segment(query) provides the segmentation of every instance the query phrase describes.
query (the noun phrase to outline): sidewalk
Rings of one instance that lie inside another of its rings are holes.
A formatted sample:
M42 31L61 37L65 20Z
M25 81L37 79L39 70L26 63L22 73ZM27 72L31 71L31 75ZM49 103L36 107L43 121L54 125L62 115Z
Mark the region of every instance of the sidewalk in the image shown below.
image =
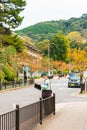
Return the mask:
M56 113L55 115L51 115L45 119L43 120L43 124L41 125L39 125L33 129L36 130L87 130L87 102L78 102L73 103L60 103L56 105Z

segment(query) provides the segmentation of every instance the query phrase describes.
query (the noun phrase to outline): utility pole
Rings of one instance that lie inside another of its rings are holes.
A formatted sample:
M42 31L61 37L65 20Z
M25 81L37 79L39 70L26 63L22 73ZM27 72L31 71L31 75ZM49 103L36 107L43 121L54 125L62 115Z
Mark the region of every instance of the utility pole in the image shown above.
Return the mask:
M48 74L49 76L50 68L50 43L48 43Z
M50 69L50 45L55 43L48 43L48 75L49 77L53 75L53 71L51 70Z

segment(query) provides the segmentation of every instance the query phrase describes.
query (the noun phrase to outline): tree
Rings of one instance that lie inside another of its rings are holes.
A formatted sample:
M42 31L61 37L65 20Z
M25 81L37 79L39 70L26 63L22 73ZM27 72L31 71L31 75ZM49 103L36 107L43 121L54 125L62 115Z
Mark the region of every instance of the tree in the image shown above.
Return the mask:
M87 59L86 52L83 50L77 49L79 50L73 49L71 55L73 68L75 70L83 71L84 70L87 68Z
M36 47L39 49L40 49L44 56L47 56L48 54L48 47L50 43L51 42L47 39L44 40L40 42L36 43Z
M17 70L17 66L16 62L17 62L15 58L14 57L15 53L16 55L16 51L14 47L13 46L9 46L7 47L1 48L0 53L0 79L3 81L9 80L13 80L15 77L15 71L14 66Z
M8 34L10 35L4 34L6 35L2 36L2 45L5 47L9 46L13 46L16 50L18 52L22 52L24 47L23 41L22 38L17 36L18 35L12 34Z
M53 67L59 71L60 72L65 73L63 72L68 71L68 68L66 63L62 61L59 61L55 60L57 61L52 61Z
M16 35L12 34L11 30L14 29L20 25L23 19L24 18L20 16L21 11L23 11L26 4L26 1L24 0L0 0L0 76L1 80L3 77L3 81L6 80L12 80L17 77L16 72L17 72L16 70L18 69L16 56L15 56L17 52L22 52L23 48L23 43L21 39L21 38Z
M55 60L60 60L68 62L69 60L69 55L70 49L69 42L64 36L62 33L59 33L53 37L50 41L50 43L53 43L52 45L50 44L50 57L54 59Z
M26 5L26 1L24 0L1 0L0 3L2 6L0 6L0 30L3 30L3 33L6 33L7 32L8 34L10 29L18 27L21 23L23 19L23 17L19 16L20 12L24 10L24 6Z
M74 31L75 32L70 32L67 36L66 34L66 38L70 41L70 47L74 49L75 48L83 48L80 46L83 46L86 42L85 38L81 36L82 35L78 32Z

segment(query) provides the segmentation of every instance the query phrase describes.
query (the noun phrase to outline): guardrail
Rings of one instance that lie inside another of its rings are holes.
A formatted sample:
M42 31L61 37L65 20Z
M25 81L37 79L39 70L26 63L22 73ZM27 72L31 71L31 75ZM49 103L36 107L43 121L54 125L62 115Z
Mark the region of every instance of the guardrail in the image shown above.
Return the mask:
M0 82L0 90L3 90L11 88L20 87L29 85L34 84L34 79L29 79L31 80L27 80L27 82L21 81L14 81L4 82Z
M26 129L30 130L34 127L39 123L42 124L42 120L48 116L48 115L52 113L55 114L55 94L52 94L54 95L45 99L40 98L40 100L34 103L27 106L25 106L21 108L20 109L19 105L16 105L15 110L4 114L0 115L0 130L28 130Z

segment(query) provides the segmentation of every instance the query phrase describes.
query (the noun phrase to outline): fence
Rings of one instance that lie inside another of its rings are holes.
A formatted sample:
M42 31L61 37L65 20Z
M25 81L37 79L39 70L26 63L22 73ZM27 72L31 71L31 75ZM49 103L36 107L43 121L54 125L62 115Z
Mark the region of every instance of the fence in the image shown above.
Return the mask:
M5 82L0 82L0 90L2 90L12 88L18 87L22 86L20 87L30 85L34 83L34 79L31 79L26 82L22 81L11 81L4 83Z
M48 116L48 115L52 113L55 114L55 94L52 94L54 95L45 99L40 98L40 100L39 101L24 107L20 108L19 105L16 105L16 109L13 111L0 115L0 130L30 130L34 127L39 123L42 124L42 120Z

